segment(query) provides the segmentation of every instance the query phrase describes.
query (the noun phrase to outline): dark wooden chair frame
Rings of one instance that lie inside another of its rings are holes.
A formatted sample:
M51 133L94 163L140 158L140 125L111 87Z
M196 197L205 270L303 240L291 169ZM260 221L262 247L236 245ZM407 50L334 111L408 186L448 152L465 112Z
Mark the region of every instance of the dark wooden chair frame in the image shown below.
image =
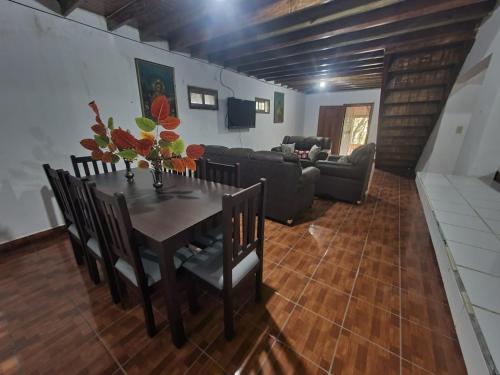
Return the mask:
M208 181L219 183L236 187L241 187L240 167L240 163L230 164L226 164L211 162L210 159L203 159L202 178Z
M87 255L89 270L92 274L91 277L94 282L98 283L100 279L97 263L98 261L104 270L110 291L111 299L115 304L120 302L120 297L118 289L113 265L114 263L112 257L106 247L106 243L97 219L97 214L94 202L91 197L86 177L81 179L71 176L68 172L64 172L64 178L67 186L68 192L73 202L80 227L81 243L84 248ZM90 238L96 239L100 249L101 257L97 256L86 244Z
M128 288L130 288L138 293L143 310L145 319L145 324L148 335L152 337L157 333L151 299L151 295L161 284L161 280L153 285L148 286L147 277L144 271L128 209L124 195L120 193L115 193L112 197L102 193L93 186L89 184L89 191L94 202L98 215L98 219L109 253L115 259L122 258L133 267L138 286L135 285L118 271L115 272L120 298L125 309L125 304L128 299Z
M77 225L76 220L76 216L74 213L74 208L71 200L68 194L66 186L63 181L62 177L63 171L52 169L49 164L43 164L43 167L57 203L58 203L64 219L66 228L73 224ZM84 265L85 252L79 238L75 237L72 233L68 231L69 236L77 265Z
M240 286L245 285L245 280L255 275L255 301L259 302L261 298L263 266L264 231L267 183L265 179L261 179L259 183L237 193L223 196L223 290L218 289L195 275L188 272L188 294L190 311L195 314L199 309L197 298L197 288L198 284L222 298L224 303L224 328L226 340L230 340L234 337L233 308L233 294ZM233 289L232 282L232 269L255 249L260 262ZM257 228L255 225L257 217Z
M87 177L91 175L91 171L90 170L89 165L91 165L94 173L96 175L101 173L99 169L99 165L100 163L104 174L105 173L109 173L110 171L115 172L116 168L115 164L111 163L106 163L101 161L99 162L94 160L89 156L84 156L78 157L74 155L71 155L71 159L74 171L76 177L82 177L80 171L79 164L83 166L85 176Z

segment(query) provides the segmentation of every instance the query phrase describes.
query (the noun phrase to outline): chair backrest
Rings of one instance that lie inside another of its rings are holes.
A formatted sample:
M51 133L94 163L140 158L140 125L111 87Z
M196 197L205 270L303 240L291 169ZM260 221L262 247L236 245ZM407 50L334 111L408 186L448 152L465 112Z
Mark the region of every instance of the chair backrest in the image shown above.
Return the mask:
M121 258L131 265L134 269L135 275L141 288L147 286L146 278L134 237L132 224L124 195L121 193L116 193L112 196L107 195L97 190L95 184L88 184L89 197L94 201L98 221L103 235L105 246L107 250L113 258Z
M74 211L74 207L72 206L72 202L63 179L63 170L58 170L52 169L49 164L44 164L43 167L48 179L50 185L52 189L57 202L60 208L67 225L75 222Z
M239 163L231 164L225 164L212 162L208 159L205 159L204 165L203 178L209 181L237 187L241 187L240 167Z
M259 183L249 187L234 194L228 194L223 197L223 247L224 251L223 262L223 272L224 288L232 288L232 269L238 265L242 260L255 250L261 262L262 260L264 237L264 228L266 201L266 193L267 183L265 179L261 179Z
M92 237L99 241L102 239L97 220L95 209L88 193L86 185L87 181L85 178L81 179L70 175L69 172L64 172L64 176L68 189L69 195L73 202L73 206L75 209L75 215L77 215L78 222L85 237L85 242L88 238Z
M74 171L76 177L82 177L80 170L80 164L82 166L84 171L84 175L88 177L92 174L89 166L92 166L93 174L97 175L101 173L99 169L99 165L101 163L102 173L108 173L111 171L116 171L116 166L112 163L98 162L94 160L89 156L77 157L71 154L71 160L73 165Z

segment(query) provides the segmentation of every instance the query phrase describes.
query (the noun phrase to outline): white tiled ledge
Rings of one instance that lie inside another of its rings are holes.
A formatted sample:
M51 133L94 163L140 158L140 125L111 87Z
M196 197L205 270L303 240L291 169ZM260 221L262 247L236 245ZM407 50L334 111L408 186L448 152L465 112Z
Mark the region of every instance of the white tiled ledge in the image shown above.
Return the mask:
M493 182L489 184L477 178L461 176L454 176L420 172L416 180L418 189L431 235L447 296L466 364L470 374L497 374L500 363L500 191Z

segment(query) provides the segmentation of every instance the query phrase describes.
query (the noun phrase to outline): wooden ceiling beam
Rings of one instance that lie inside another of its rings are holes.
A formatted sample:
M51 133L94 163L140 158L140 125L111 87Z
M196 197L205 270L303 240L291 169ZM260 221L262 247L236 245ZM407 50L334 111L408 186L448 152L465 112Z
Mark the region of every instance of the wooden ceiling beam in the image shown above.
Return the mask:
M383 56L379 58L374 59L358 62L360 63L351 62L340 64L332 64L324 66L313 67L309 67L298 69L290 69L273 72L254 75L256 78L270 80L280 77L287 76L292 76L308 74L325 74L332 73L336 71L341 71L357 69L377 67L383 65L384 60Z
M309 27L268 38L258 35L258 40L235 46L235 42L222 44L208 48L201 54L192 49L192 54L198 57L216 61L222 61L232 59L249 54L270 50L332 37L334 36L377 27L396 22L408 21L418 17L422 17L437 13L449 11L463 7L472 7L487 4L490 0L446 0L442 1L430 0L420 0L416 2L407 2L399 3L380 9L323 23L315 22ZM236 37L232 41L239 41Z
M83 0L57 0L60 6L61 12L61 14L65 17L69 15L69 14L83 3Z
M302 84L306 85L311 84L317 84L321 81L328 83L352 83L363 82L376 81L382 78L382 70L378 68L375 72L360 71L358 72L354 71L350 72L342 73L342 75L337 75L328 77L306 77L299 79L290 79L276 80L275 83L290 85L298 85Z
M314 68L318 69L324 66L329 66L329 65L353 63L355 64L374 59L384 57L384 52L381 48L380 50L350 55L343 57L336 58L332 59L327 59L318 61L314 61L303 63L291 64L284 67L272 67L254 70L246 71L246 74L255 76L279 72L283 70L291 70L304 69L308 68L310 69Z
M352 45L316 51L305 51L292 57L290 56L284 56L270 60L251 62L244 62L236 67L240 72L253 71L259 69L269 69L272 67L280 67L302 63L307 63L318 62L327 59L331 59L348 56L357 53L370 52L387 48L388 45L408 44L427 40L434 45L447 44L474 39L474 31L478 21L469 21L456 24L437 27L401 35L363 42Z
M146 10L144 0L132 0L126 4L122 7L118 9L108 16L106 18L107 28L109 31L113 31L120 27L124 25Z
M465 21L474 20L478 20L488 14L491 9L490 4L481 4L481 6L471 8L467 7L456 10L445 12L441 12L433 15L415 18L411 22L405 21L401 21L390 24L353 32L319 40L271 50L259 53L250 54L240 57L224 60L223 65L232 67L259 61L263 61L298 55L308 52L312 53L374 40L422 31L429 28L450 25ZM222 63L222 61L214 60L214 62Z
M332 1L310 0L276 0L270 4L259 8L252 14L241 15L235 14L227 15L225 22L221 22L222 15L218 20L220 22L202 22L178 29L175 33L169 35L171 49L188 52L189 47L213 40L213 44L224 43L234 38L242 38L264 33L268 34L280 30L291 27L295 28L304 27L318 19L328 17L341 17L364 12L401 1L403 0L338 0Z

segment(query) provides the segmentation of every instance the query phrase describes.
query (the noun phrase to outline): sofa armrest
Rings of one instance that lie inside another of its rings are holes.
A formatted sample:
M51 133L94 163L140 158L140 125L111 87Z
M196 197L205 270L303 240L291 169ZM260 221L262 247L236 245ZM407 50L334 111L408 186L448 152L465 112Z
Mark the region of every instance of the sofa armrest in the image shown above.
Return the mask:
M331 161L320 161L316 163L316 167L321 171L321 175L336 177L358 180L363 180L364 176L363 171L358 168L350 163L338 163Z
M304 186L310 184L314 184L319 178L320 174L320 170L318 168L314 167L310 166L312 167L307 167L302 170L302 174L299 180L299 185Z
M282 151L281 146L278 146L274 147L270 150L276 152L280 152Z
M340 156L342 155L332 155L328 157L327 160L330 161L335 162L342 157Z

